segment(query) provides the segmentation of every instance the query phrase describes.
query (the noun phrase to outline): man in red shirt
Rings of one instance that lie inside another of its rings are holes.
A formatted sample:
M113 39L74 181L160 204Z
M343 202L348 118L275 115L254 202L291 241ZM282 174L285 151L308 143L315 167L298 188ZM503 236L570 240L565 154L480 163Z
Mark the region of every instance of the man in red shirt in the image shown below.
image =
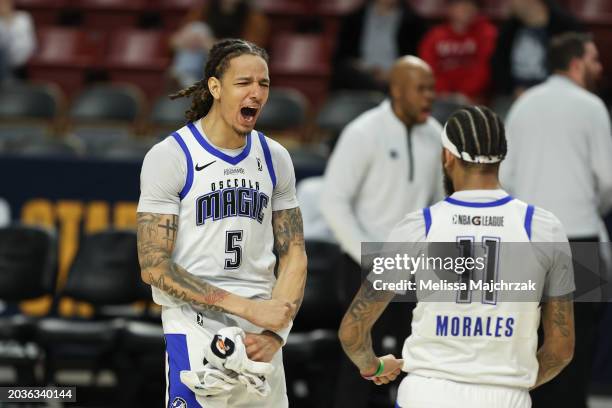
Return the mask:
M419 54L433 69L436 80L436 91L440 94L461 94L476 102L482 101L486 93L490 80L490 72L489 61L496 43L497 29L488 19L480 14L479 0L448 0L448 21L432 28L425 36L419 47Z

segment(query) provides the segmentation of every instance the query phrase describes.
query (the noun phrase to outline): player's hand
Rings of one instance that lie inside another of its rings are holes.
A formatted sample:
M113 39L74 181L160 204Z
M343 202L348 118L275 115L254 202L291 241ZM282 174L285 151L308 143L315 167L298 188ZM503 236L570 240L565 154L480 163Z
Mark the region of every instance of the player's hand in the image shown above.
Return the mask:
M262 300L254 301L254 305L251 309L250 307L248 320L254 324L265 329L273 331L278 331L288 326L291 320L296 307L289 302L276 299L271 299L269 300Z
M384 368L382 373L378 376L372 378L371 380L377 385L387 384L393 381L398 377L401 372L401 369L403 365L403 359L397 359L391 354L379 358L383 360L384 364ZM363 377L369 377L373 374L370 368L369 372L359 371Z
M247 332L244 341L248 358L251 360L261 362L270 362L276 353L282 346L282 342L280 338L271 333L266 333L266 332L259 334Z

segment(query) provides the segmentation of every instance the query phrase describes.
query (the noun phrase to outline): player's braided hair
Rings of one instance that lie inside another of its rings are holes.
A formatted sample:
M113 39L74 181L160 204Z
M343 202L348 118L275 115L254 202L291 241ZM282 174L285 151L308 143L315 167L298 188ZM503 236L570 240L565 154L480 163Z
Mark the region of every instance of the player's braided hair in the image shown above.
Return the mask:
M226 39L220 41L214 45L210 51L208 60L204 70L204 77L192 85L174 94L170 95L171 99L191 96L192 102L190 109L185 114L186 119L191 122L195 121L207 114L212 106L214 100L208 88L208 81L210 77L215 77L221 79L229 65L230 60L236 57L249 54L259 56L268 62L268 54L264 49L250 42L240 39Z
M458 151L467 153L473 158L476 156L498 156L505 157L507 153L507 144L505 134L504 124L497 114L485 106L469 106L461 109L453 113L447 122L446 131L449 140L457 147ZM500 163L490 164L476 164L463 161L463 163L469 167L476 166L493 166L497 167Z

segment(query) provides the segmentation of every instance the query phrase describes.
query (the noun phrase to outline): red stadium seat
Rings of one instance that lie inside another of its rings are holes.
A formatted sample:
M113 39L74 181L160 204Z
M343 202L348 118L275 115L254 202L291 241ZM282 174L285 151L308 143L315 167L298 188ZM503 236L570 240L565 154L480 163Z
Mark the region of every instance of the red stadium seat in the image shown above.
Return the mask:
M612 2L609 0L569 0L569 10L583 21L589 24L593 24L612 25Z
M61 9L67 5L67 0L15 0L15 7L19 10L26 10L31 14L36 26L54 25L57 21Z
M183 23L188 12L193 8L199 5L203 5L204 0L149 0L149 5L150 9L159 12L164 29L169 30L175 30Z
M329 41L324 35L284 33L276 36L272 39L271 54L271 68L272 82L274 86L288 87L297 89L307 96L315 107L324 100L327 90L330 71L330 50Z
M327 36L331 38L336 38L339 30L341 18L359 8L364 2L364 0L318 0L316 4L316 14L322 17L324 22L324 30Z
M272 32L271 39L278 33L290 31L296 31L301 20L302 20L315 12L315 4L311 3L316 0L255 0L255 6L267 15L270 20Z
M486 15L495 20L503 20L509 15L510 9L510 0L486 0L483 4L483 10Z
M163 91L164 74L168 67L169 61L167 38L161 31L125 29L116 32L111 35L107 60L107 67L111 80L117 82L129 82L138 86L149 96L155 96Z
M86 27L95 28L111 29L113 27L132 27L136 26L140 16L147 8L147 0L76 0L76 6L83 11L83 23Z
M446 8L447 4L446 0L409 0L409 2L416 13L425 18L430 19L438 20L443 19L446 15Z
M32 79L57 83L67 95L72 95L83 87L88 70L100 68L100 61L104 61L106 37L103 33L95 31L84 31L77 29L54 27L41 28L37 33L39 44L38 51L31 60L29 64L29 74Z

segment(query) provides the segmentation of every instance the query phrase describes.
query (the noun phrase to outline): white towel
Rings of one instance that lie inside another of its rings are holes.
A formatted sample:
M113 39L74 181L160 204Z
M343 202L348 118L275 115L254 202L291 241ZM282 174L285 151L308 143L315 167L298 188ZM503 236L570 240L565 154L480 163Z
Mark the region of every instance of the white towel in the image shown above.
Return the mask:
M182 382L197 395L207 397L206 402L226 403L235 387L246 387L247 392L256 394L265 397L270 393L270 387L264 376L273 371L274 367L270 363L256 362L249 359L243 341L245 334L243 330L238 327L228 327L220 330L214 335L210 345L204 351L205 358L208 362L202 371L181 371L180 376Z

